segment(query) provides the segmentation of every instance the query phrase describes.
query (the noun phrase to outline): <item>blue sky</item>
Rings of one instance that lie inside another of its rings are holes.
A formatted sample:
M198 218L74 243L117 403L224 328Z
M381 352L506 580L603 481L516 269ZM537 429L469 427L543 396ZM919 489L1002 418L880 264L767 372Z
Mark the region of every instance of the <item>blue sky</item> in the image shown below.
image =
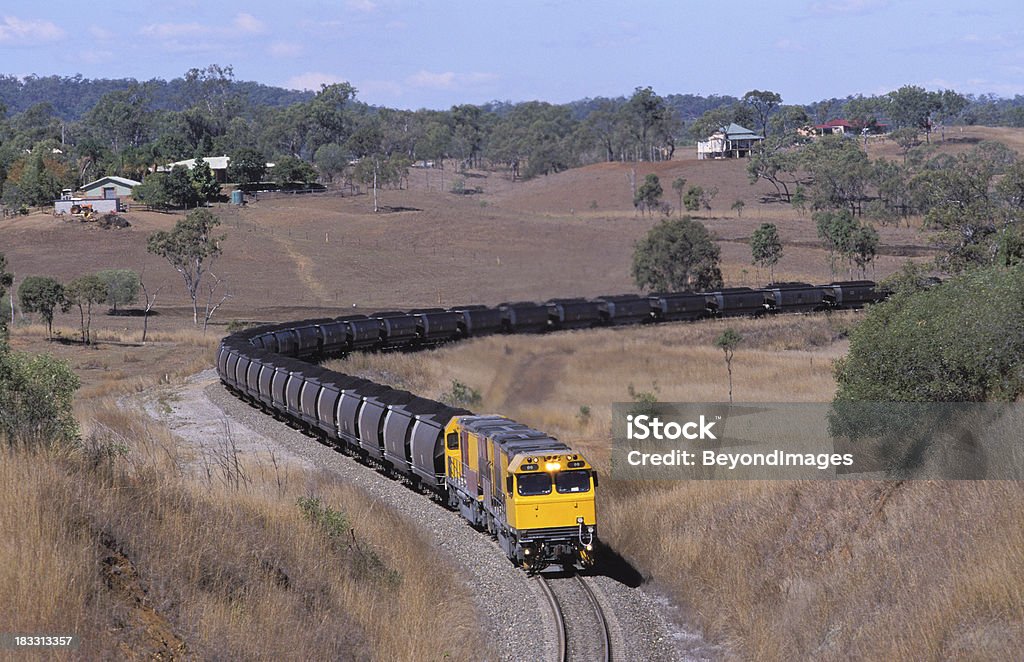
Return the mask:
M0 72L17 75L82 75L92 78L175 78L191 68L209 64L234 65L235 78L300 89L318 89L321 82L349 81L366 103L402 108L446 108L458 103L480 103L492 100L565 102L585 97L629 95L635 87L649 85L658 93L741 94L753 88L780 91L785 102L800 103L849 94L880 94L905 84L1008 96L1024 93L1024 2L1007 1L964 2L873 0L776 0L767 2L571 1L519 0L515 2L415 0L262 1L165 0L155 3L83 3L62 1L42 3L4 3L0 11Z

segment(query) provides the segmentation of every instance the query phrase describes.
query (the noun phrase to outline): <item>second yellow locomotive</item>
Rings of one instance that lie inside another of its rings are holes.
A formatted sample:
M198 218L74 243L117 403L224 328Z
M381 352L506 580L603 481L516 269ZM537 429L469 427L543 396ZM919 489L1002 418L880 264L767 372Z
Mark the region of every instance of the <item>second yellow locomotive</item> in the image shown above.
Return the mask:
M595 493L598 479L592 467L582 455L548 435L501 416L464 415L452 418L445 429L445 480L450 502L471 523L494 534L510 559L535 572L554 562L569 567L585 568L593 564L596 533Z

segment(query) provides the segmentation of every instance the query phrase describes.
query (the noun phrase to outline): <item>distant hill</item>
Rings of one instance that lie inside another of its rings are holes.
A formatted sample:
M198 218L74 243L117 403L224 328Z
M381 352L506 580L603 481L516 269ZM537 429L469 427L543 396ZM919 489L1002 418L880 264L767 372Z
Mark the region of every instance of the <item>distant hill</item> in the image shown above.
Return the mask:
M152 108L159 110L185 110L189 104L184 103L186 83L182 77L168 81L157 79L141 82L131 78L109 79L90 79L79 76L28 76L23 79L12 75L0 75L0 102L6 109L8 116L18 114L39 103L49 103L57 116L64 120L73 121L79 119L92 108L102 96L110 92L122 90L136 84L142 84L150 93L152 100ZM285 106L311 99L314 93L296 91L249 81L234 81L229 84L252 107L267 106L276 107Z

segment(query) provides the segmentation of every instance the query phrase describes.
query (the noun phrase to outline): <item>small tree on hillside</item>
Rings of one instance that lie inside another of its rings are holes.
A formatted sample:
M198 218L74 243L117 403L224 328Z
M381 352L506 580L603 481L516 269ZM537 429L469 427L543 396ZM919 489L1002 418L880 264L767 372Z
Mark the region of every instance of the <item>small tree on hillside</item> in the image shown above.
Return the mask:
M750 242L752 254L752 263L760 267L767 267L770 271L770 282L774 282L774 267L782 257L783 249L775 224L764 223L752 234Z
M164 258L181 274L192 302L193 310L194 324L198 325L198 295L203 276L209 271L213 263L221 253L220 242L224 239L224 235L216 236L212 233L221 222L216 215L205 209L198 209L188 213L186 218L178 221L170 232L158 231L149 237L147 247L149 252Z
M126 305L134 303L138 300L140 288L140 278L134 271L126 269L111 269L98 272L97 275L103 282L107 290L106 302L111 305L115 315L119 305Z
M663 194L663 189L660 183L660 180L656 174L651 173L645 176L644 182L638 189L634 197L634 207L641 209L641 212L646 211L651 212L661 206L661 198Z
M55 309L60 308L61 312L66 312L70 305L66 297L63 285L51 277L31 276L24 279L18 289L18 296L23 312L38 312L47 325L48 338L52 340L52 324Z
M93 305L105 301L107 297L107 284L97 275L85 275L74 280L66 287L66 296L69 303L78 307L80 312L81 336L83 344L91 344L91 318Z
M719 267L720 251L702 224L687 217L665 220L650 230L648 234L636 244L633 257L632 271L635 281L639 287L656 291L713 289L722 285L722 279Z
M684 207L683 202L683 197L685 193L685 188L687 181L684 177L679 177L672 181L672 187L678 198L678 207L680 216Z
M731 365L736 347L743 341L743 337L730 326L715 340L715 346L723 350L727 366L728 380L729 403L733 403L733 393L732 370Z

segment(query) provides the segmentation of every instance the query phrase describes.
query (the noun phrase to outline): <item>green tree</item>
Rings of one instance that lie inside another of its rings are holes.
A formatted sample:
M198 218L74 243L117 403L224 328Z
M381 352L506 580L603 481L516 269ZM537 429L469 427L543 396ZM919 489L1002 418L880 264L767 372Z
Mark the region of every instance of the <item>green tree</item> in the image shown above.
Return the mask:
M220 194L221 187L208 163L202 157L196 156L194 165L189 172L189 177L191 185L195 192L195 197L198 202L207 202L216 200Z
M657 175L652 173L645 176L645 181L638 189L634 197L634 207L640 208L642 212L645 210L652 213L661 206L661 201L663 190Z
M678 200L678 209L681 216L683 206L683 198L685 193L685 189L687 181L684 177L678 177L672 181L671 185L677 196Z
M138 300L141 284L139 275L132 270L124 269L111 269L98 272L97 277L104 283L106 290L105 301L112 306L115 314L119 305L123 306L134 303Z
M743 336L736 331L731 327L727 327L715 340L715 346L719 348L723 351L727 367L728 380L729 403L733 402L732 362L736 348L743 340Z
M855 230L851 236L846 258L859 268L861 277L866 277L866 269L874 260L877 255L879 243L879 235L876 229L869 225L862 223Z
M55 309L60 309L63 313L67 311L70 305L66 297L63 285L53 278L40 276L29 276L23 280L18 290L18 298L23 311L28 312L38 312L47 325L48 338L52 338L52 324Z
M244 147L237 150L231 155L227 174L230 181L240 184L251 184L261 182L266 173L266 159L263 153L254 148Z
M350 154L342 147L333 143L327 143L318 148L314 156L314 162L322 177L329 182L333 182L335 177L343 174L349 168Z
M650 230L646 236L635 245L632 268L632 274L638 287L656 291L705 290L721 287L722 279L719 267L720 249L712 240L704 225L687 217L677 219L666 219Z
M674 114L663 98L653 92L652 87L637 87L631 97L622 108L624 115L624 122L635 143L636 148L637 160L646 160L654 143L656 136L666 137L672 135L671 127L674 122Z
M847 210L840 210L836 211L823 211L814 213L812 217L815 222L818 235L824 242L829 254L830 270L834 278L837 257L847 255L857 228L857 224L852 214Z
M298 183L304 184L308 184L316 179L316 171L311 164L302 159L291 156L285 156L274 163L273 174L275 181L282 185Z
M920 86L907 85L887 94L888 110L891 119L898 128L911 127L919 129L925 132L927 142L932 128L932 115L942 109L942 94L929 92Z
M736 199L732 204L730 208L737 212L737 218L741 218L743 210L745 207L745 202L740 199Z
M78 428L72 410L73 395L79 384L79 379L67 364L44 354L32 356L16 352L0 351L0 440L6 440L7 445L33 449L45 449L73 443L78 437Z
M783 254L783 249L776 226L771 223L764 223L752 234L750 242L752 257L752 263L760 267L767 267L770 271L770 282L774 282L774 267L779 261Z
M1024 375L1019 368L1020 358L1024 353L1024 268L984 267L925 289L897 292L885 302L871 307L864 320L853 328L848 356L837 362L835 373L838 385L836 401L895 402L944 402L1017 401L1024 391Z
M184 166L174 166L165 176L162 180L157 180L162 183L166 197L175 206L186 208L197 205L201 199L197 190L193 184L190 169Z
M900 147L903 157L903 163L905 167L907 163L907 155L911 149L920 144L918 129L917 127L905 127L895 130L889 134L889 138L895 142Z
M220 243L225 239L223 235L217 236L213 233L220 224L219 218L207 209L198 209L190 212L185 219L179 220L171 231L159 231L148 237L147 250L151 253L166 259L173 268L181 274L192 303L194 316L194 324L198 326L198 294L203 278L210 270L217 257L221 255Z
M92 274L83 276L71 281L65 289L65 294L69 303L78 307L80 314L80 323L82 344L91 344L91 321L93 305L105 302L107 295L107 285L98 275Z
M816 209L834 209L847 208L854 214L859 214L862 202L867 198L866 191L871 175L871 164L865 153L856 142L838 137L827 136L804 147L800 152L800 162L806 172L811 175L813 183L811 190L812 206Z
M712 196L709 191L700 186L695 185L690 187L684 196L683 201L684 206L687 211L697 211L703 208L710 209L710 199Z
M133 198L137 201L147 205L155 209L165 209L172 206L172 202L167 192L167 188L165 184L167 173L159 172L148 174L140 185L136 186L133 190Z
M781 104L782 100L781 95L775 92L764 90L765 91L755 89L747 92L742 98L742 102L751 107L754 112L763 136L767 137L769 125L768 120L773 111Z
M786 141L773 137L752 149L747 165L749 180L752 185L761 179L767 181L773 185L779 198L787 202L792 202L791 193L789 187L798 185L800 164L799 152L789 149L793 141Z
M852 329L848 355L835 363L835 375L838 387L829 418L831 433L857 443L863 456L873 450L889 471L899 478L945 457L945 472L968 478L978 468L977 437L989 441L986 434L972 435L961 432L982 429L998 418L996 410L968 406L963 403L1018 402L1024 392L1024 374L1020 369L1020 357L1024 349L1024 269L987 266L978 269L939 284L923 287L915 283L897 289L885 302L870 307L863 320Z

